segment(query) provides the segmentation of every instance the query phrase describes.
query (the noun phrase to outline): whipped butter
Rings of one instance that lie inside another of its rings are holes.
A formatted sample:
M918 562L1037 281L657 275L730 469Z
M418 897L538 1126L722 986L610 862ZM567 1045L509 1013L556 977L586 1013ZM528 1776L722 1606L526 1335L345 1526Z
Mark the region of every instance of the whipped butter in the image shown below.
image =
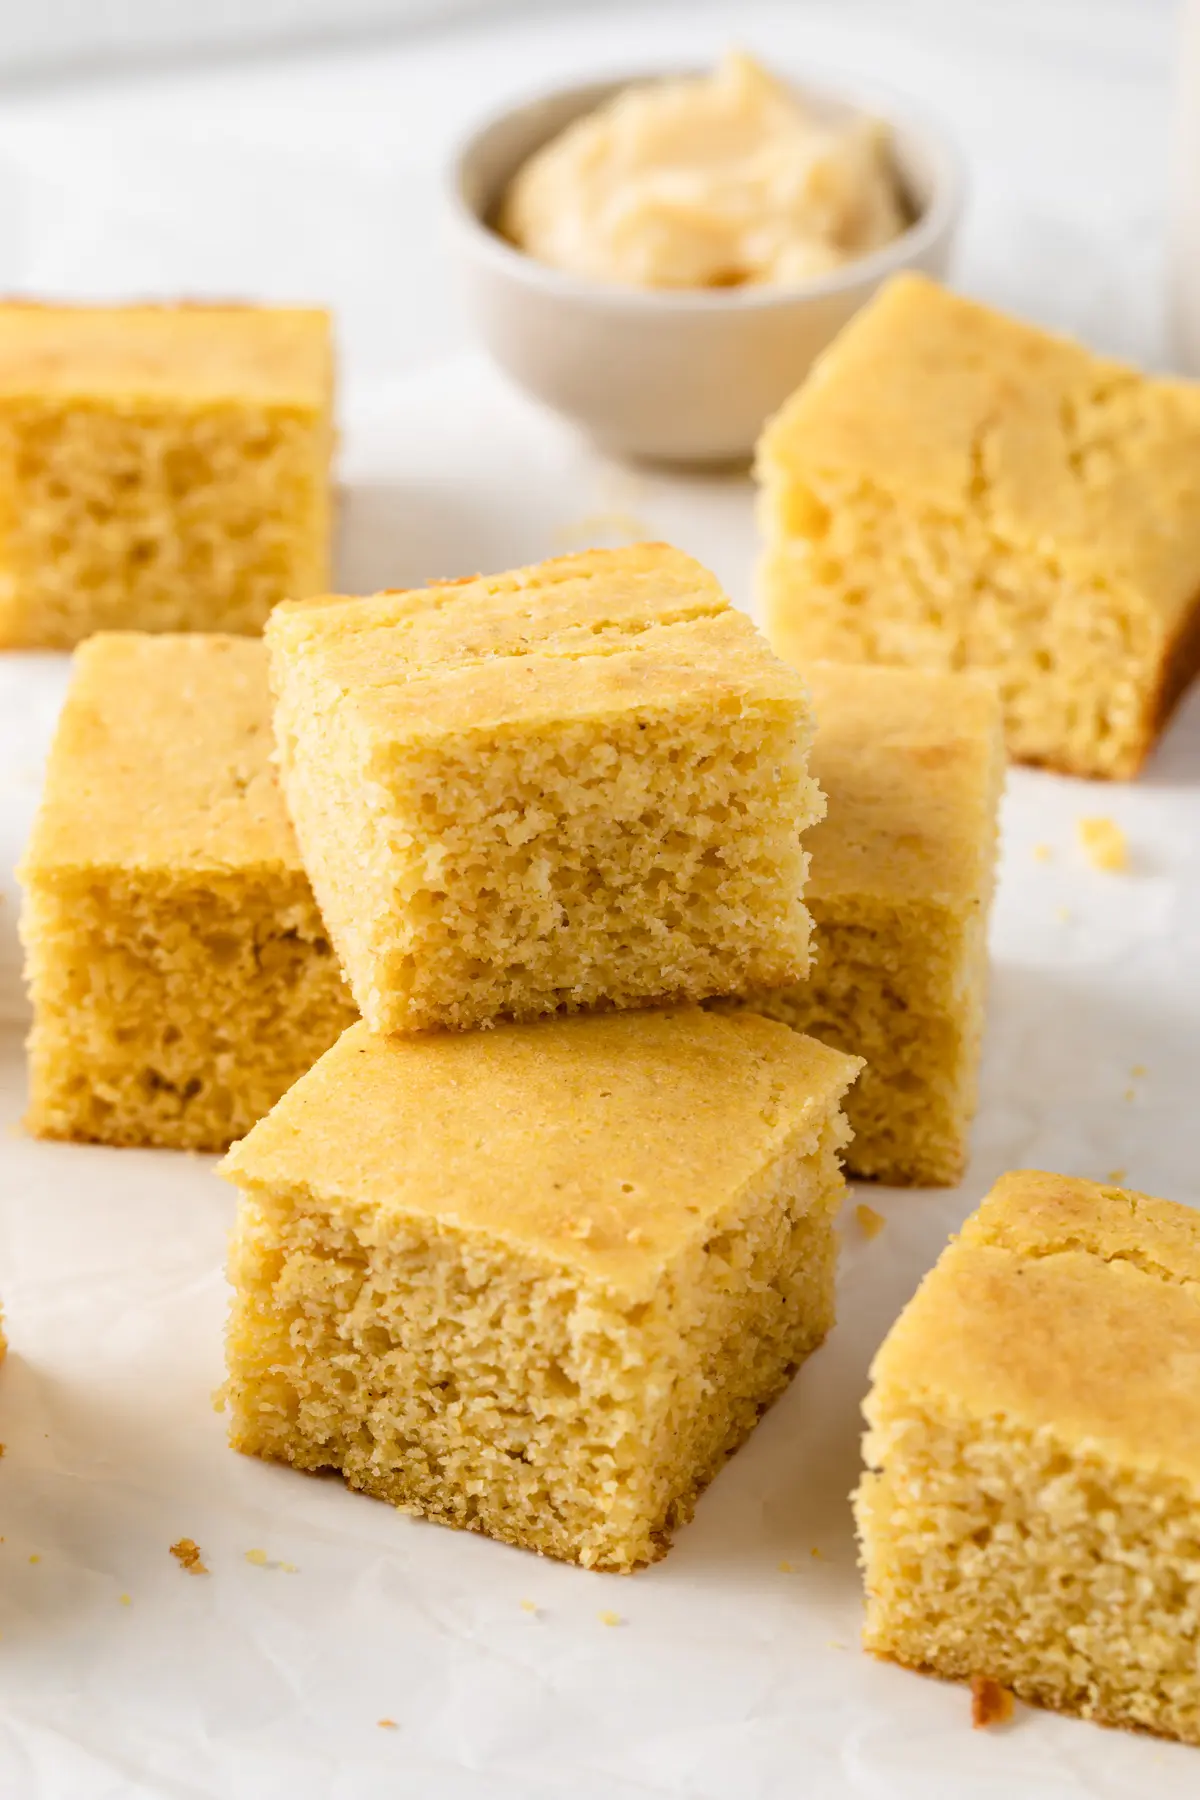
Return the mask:
M635 85L568 127L520 168L504 196L497 222L502 233L530 256L575 276L644 288L716 288L797 283L826 273L891 241L910 223L891 164L886 127L863 115L835 125L819 117L787 86L745 55L729 54L714 73Z

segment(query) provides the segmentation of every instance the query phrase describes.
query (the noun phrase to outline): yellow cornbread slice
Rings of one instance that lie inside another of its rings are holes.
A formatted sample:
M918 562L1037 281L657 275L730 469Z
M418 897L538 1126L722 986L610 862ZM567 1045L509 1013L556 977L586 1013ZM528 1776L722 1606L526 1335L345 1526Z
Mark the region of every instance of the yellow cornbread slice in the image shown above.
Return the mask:
M258 632L276 601L321 590L329 581L332 360L329 317L323 311L214 305L96 307L0 303L0 646L68 647L101 628Z
M565 557L533 568L418 591L281 606L267 627L284 789L315 892L364 1019L377 1031L473 1026L493 1018L707 997L805 976L810 922L801 897L807 862L800 836L823 809L805 761L813 732L806 689L696 562L663 544Z
M807 837L812 863L804 897L814 920L816 955L808 981L753 997L755 1007L868 1062L845 1105L854 1135L845 1160L851 1174L906 1185L954 1183L962 1174L974 1108L987 976L987 924L997 856L997 812L1005 771L1000 702L989 682L971 676L812 662L804 668L819 723L810 766L828 801L827 815Z
M865 1643L880 1655L952 1678L989 1676L1030 1702L1200 1743L1200 1215L1185 1206L1050 1173L1006 1175L946 1252L892 1329L873 1365L865 1451L868 1467L856 1500L868 1600Z
M25 894L21 924L34 1017L30 1046L30 1128L39 1135L217 1150L245 1132L336 1038L355 1015L309 887L274 776L265 650L260 642L222 635L97 635L79 650L48 765L43 796L21 873Z
M759 449L765 553L761 575L771 639L780 653L801 665L819 657L947 669L976 666L994 672L1003 695L1009 748L1015 758L1083 774L1124 778L1136 772L1200 661L1200 385L1149 377L952 294L920 275L896 277L850 324L764 433Z
M837 1105L859 1066L855 1060L750 1013L726 1017L686 1007L499 1025L487 1031L381 1038L356 1024L220 1165L241 1192L232 1252L227 1399L235 1448L309 1469L338 1468L350 1484L401 1508L587 1566L627 1570L661 1555L699 1494L833 1323L834 1213L845 1191L836 1156L846 1129Z

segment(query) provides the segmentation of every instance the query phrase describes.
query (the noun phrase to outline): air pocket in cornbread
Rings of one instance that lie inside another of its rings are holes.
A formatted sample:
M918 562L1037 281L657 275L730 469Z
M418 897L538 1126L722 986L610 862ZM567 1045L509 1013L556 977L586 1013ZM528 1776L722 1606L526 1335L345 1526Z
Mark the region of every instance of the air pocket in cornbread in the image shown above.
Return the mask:
M770 638L780 653L801 666L814 658L992 671L1003 695L1009 751L1014 758L1083 775L1128 778L1139 768L1200 661L1200 384L1148 377L944 290L922 276L896 277L848 326L762 436L759 454L766 550L761 572Z
M230 1268L235 1292L227 1344L231 1441L237 1449L311 1470L339 1469L351 1485L414 1513L586 1566L626 1571L662 1555L704 1488L833 1324L836 1212L845 1189L837 1158L847 1131L838 1104L858 1069L856 1061L751 1013L725 1017L686 1007L499 1025L487 1031L380 1037L357 1024L232 1152L220 1169L241 1191Z
M318 901L365 1021L379 1032L474 1026L492 1019L706 997L802 979L808 967L810 920L801 898L808 860L800 836L824 808L806 761L813 730L807 690L696 562L665 545L580 554L511 573L408 592L280 606L267 628L284 791Z
M867 1401L866 1473L856 1499L867 1598L866 1647L882 1656L953 1679L990 1678L1035 1704L1200 1743L1200 1214L1182 1205L1062 1176L1026 1171L1005 1176L926 1279L877 1354Z

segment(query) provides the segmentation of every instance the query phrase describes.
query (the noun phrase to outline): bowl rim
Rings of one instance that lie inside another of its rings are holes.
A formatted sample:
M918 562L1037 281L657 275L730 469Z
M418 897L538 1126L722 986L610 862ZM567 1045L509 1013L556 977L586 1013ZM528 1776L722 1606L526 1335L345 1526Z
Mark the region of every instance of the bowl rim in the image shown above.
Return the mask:
M510 120L554 103L579 99L578 118L626 87L710 71L711 64L628 70L538 90L478 119L454 144L445 170L444 201L450 224L495 270L567 300L602 304L615 310L661 315L674 309L701 314L732 314L785 308L844 294L906 268L952 231L964 209L968 186L965 159L957 143L936 118L907 99L880 85L816 71L800 73L785 69L781 77L801 95L871 117L919 142L929 159L933 177L930 201L909 227L889 243L830 272L799 282L730 288L644 288L583 278L542 262L504 239L466 198L465 183L484 140Z

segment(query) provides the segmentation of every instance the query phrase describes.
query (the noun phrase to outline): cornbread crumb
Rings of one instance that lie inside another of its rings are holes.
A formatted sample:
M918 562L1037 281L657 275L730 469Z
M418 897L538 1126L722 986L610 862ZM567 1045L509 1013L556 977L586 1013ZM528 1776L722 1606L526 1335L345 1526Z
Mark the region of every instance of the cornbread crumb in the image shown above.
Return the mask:
M1136 1089L1131 1086L1124 1090L1123 1098L1128 1103L1132 1103L1136 1098Z
M597 1615L600 1622L607 1627L617 1627L623 1623L621 1615L614 1611L606 1610L601 1612Z
M819 1547L813 1546L810 1551L810 1556L815 1559L822 1560L822 1554Z
M779 1571L786 1574L790 1574L794 1572L794 1567L793 1563L787 1560L781 1560L778 1565Z
M98 629L259 631L277 601L318 591L329 581L332 370L329 317L324 312L244 306L71 306L5 302L0 311L0 647L71 647Z
M364 1019L377 1032L474 1027L489 1019L694 999L805 979L811 922L801 899L808 861L800 835L822 815L823 801L806 765L813 727L807 691L698 563L667 546L642 544L418 591L280 605L267 627L283 783L315 894Z
M1200 1387L1200 1212L1129 1190L1045 1173L1005 1175L943 1254L885 1340L872 1368L864 1474L855 1502L867 1596L865 1645L876 1654L949 1678L967 1680L982 1670L1025 1701L1200 1744Z
M21 924L34 1017L30 1046L30 1128L36 1135L191 1150L220 1150L245 1132L336 1038L355 1013L308 884L272 769L266 658L262 643L228 636L123 634L97 635L79 650L49 761L43 798L21 873L25 894Z
M1132 1066L1130 1073L1134 1079L1143 1079L1147 1074L1147 1069L1145 1065L1139 1063Z
M1082 775L1127 779L1140 767L1200 662L1200 384L1149 378L908 273L889 282L852 320L762 436L759 454L766 549L761 576L770 636L778 651L802 666L815 658L988 671L1002 694L1011 756Z
M1055 915L1057 921L1064 924L1072 921L1073 915L1071 910L1063 904L1056 908Z
M856 1220L864 1236L869 1240L874 1239L882 1230L886 1223L885 1217L867 1204L859 1203L855 1208Z
M538 1613L539 1609L536 1603L528 1599L522 1599L520 1603L521 1609L528 1614L535 1615Z
M1120 1186L1125 1182L1127 1174L1127 1170L1123 1168L1117 1168L1110 1171L1105 1178L1108 1183L1118 1186Z
M379 1728L388 1729L398 1729L397 1723L394 1719L388 1718L382 1718L377 1721Z
M244 1553L244 1559L249 1563L258 1567L267 1567L269 1559L265 1550L261 1548L251 1548Z
M1014 1697L1012 1692L987 1676L976 1674L970 1680L972 1726L976 1729L982 1729L1009 1721L1014 1712Z
M595 511L555 529L551 537L556 548L569 549L582 543L595 548L600 537L617 537L629 543L649 540L653 534L646 522L630 512L620 508L612 508Z
M1108 872L1124 872L1129 866L1128 844L1124 831L1109 817L1084 817L1079 820L1077 828L1080 842L1089 862L1098 870Z
M1033 848L1033 856L1036 861L1046 863L1052 860L1053 852L1051 845L1044 843L1037 843Z
M125 1592L118 1595L119 1603L123 1606L127 1606L131 1605L131 1597L129 1593Z
M30 1564L38 1564L41 1562L42 1558L40 1553L34 1553L29 1555L28 1560Z
M189 1574L205 1574L209 1572L202 1558L202 1554L199 1547L194 1540L185 1537L178 1540L170 1546L170 1553Z
M1006 769L999 704L991 685L970 675L813 663L803 668L819 723L810 763L829 804L826 818L808 835L812 862L804 897L813 917L818 954L806 982L752 996L747 1003L846 1052L863 1056L867 1066L845 1103L853 1135L845 1157L849 1174L897 1185L950 1184L962 1176L975 1104L987 974L987 923L995 875L998 809Z
M846 1130L837 1103L857 1071L857 1061L749 1012L727 1015L684 1009L611 1012L475 1032L384 1038L357 1024L235 1149L220 1169L240 1190L230 1269L235 1294L227 1340L230 1435L235 1448L309 1469L339 1468L350 1484L411 1512L581 1564L624 1572L662 1556L701 1492L830 1328L836 1243L832 1220L845 1191L836 1158ZM586 1239L568 1228L582 1216L593 1224ZM644 1242L628 1243L636 1219Z
M297 1566L289 1561L280 1561L277 1566L282 1572L289 1573L293 1573L297 1572Z

